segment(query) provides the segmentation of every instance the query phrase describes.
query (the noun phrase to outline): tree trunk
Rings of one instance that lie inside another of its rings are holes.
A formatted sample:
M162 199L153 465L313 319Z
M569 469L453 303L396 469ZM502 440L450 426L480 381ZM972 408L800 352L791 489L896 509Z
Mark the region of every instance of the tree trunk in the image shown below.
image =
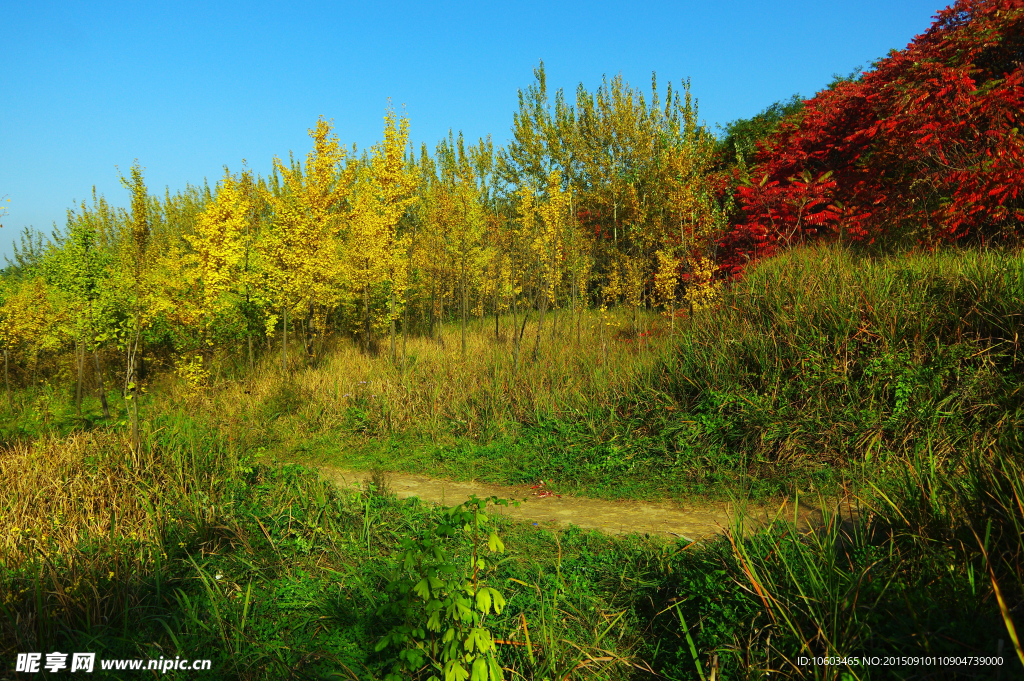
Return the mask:
M98 386L99 396L105 420L110 418L110 413L106 395L104 383L98 355L98 348L94 347L94 356L96 375Z
M577 323L577 349L581 342L581 327L582 315L584 308L584 301L579 300L579 308L577 308L578 288L574 282L573 288L574 296L574 302L573 307L574 313Z
M439 302L439 308L437 328L437 336L436 340L443 349L444 345L443 336L444 312L444 303L445 297L443 293L441 294Z
M613 202L613 218L614 240L614 244L617 251L617 202Z
M8 349L5 345L4 351L5 369L5 385L9 406L13 412L13 400L9 383L8 356Z
M519 353L521 357L522 342L525 334L525 327L528 321L529 313L529 307L524 313L522 323L518 331L519 347ZM516 333L515 328L512 332Z
M80 419L81 413L83 378L84 350L80 336L76 340L75 349L76 353L77 371L76 400L76 414Z
M467 308L468 304L467 297L467 288L464 275L463 279L462 288L461 333L461 347L463 361L466 357L466 338L467 316Z
M535 362L539 357L541 337L542 330L548 303L546 295L542 293L539 308L539 316L538 327L535 341L535 345L532 357Z
M436 281L432 279L428 317L428 335L431 340L434 340L434 331L435 315L434 317L436 302Z
M287 350L288 328L288 310L286 305L283 311L283 331L282 354L281 363L282 379L283 381L287 380Z
M364 286L364 322L363 337L364 352L369 354L370 350L370 333L371 325L369 305L369 290L368 286Z
M394 287L392 286L390 297L390 340L392 361L396 364L398 360L396 342L396 322L394 313L395 299Z
M409 308L408 293L408 288L405 293L406 298L403 313L402 346L402 369L404 374L407 357L407 340L409 321L408 322L409 316L408 312Z
M308 317L300 320L299 330L301 333L301 347L303 351L300 358L304 359L308 357L311 346L311 331L308 327L309 319Z
M144 361L144 345L140 336L137 341L137 348L135 358L136 371L135 372L137 381L142 381L147 379L147 370Z
M140 449L139 413L138 399L139 395L138 384L138 354L140 346L140 340L141 330L138 330L134 345L129 342L127 353L127 361L125 385L125 399L129 407L129 415L131 422L131 442L133 452L138 453Z
M513 317L512 335L513 345L513 367L514 373L518 371L520 350L520 339L518 323L517 302L518 297L513 289L512 311Z
M500 276L496 276L495 281L495 293L493 301L493 308L495 316L495 340L498 341L499 337L498 321L500 304L500 284L499 286Z

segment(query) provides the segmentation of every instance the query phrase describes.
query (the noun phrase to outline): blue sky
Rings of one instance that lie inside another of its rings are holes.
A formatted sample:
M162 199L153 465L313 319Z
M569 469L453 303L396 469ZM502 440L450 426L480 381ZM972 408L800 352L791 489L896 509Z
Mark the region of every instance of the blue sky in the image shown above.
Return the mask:
M237 172L244 158L257 173L267 174L273 156L304 155L310 146L306 132L321 114L333 120L341 142L366 147L380 138L388 97L409 114L413 140L432 146L452 128L472 139L491 134L497 146L507 141L519 90L533 82L532 70L543 58L550 88L574 93L577 82L594 91L603 77L621 73L631 85L648 89L653 70L661 85L689 77L704 120L712 126L752 114L796 92L809 97L832 79L904 46L928 27L943 0L792 0L786 3L745 0L635 2L268 3L264 2L39 2L5 3L0 24L0 196L11 198L0 235L0 255L11 253L11 242L27 224L49 232L54 222L63 227L67 209L96 190L118 206L128 203L117 177L138 158L151 191L161 193L221 177L224 165Z

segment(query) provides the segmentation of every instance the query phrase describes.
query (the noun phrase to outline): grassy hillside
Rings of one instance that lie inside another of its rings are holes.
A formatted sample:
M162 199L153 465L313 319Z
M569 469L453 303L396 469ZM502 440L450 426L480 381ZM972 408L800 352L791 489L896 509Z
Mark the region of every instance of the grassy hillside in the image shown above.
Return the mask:
M405 366L344 346L311 360L284 385L273 366L254 380L224 382L201 394L178 395L176 404L207 417L248 451L260 449L284 459L325 459L350 465L379 466L513 483L540 478L555 480L565 490L601 496L752 495L758 498L792 494L798 489L835 492L844 480L926 450L954 466L966 453L1020 447L1015 421L1021 410L1019 333L1024 295L1024 267L1019 253L954 250L877 259L830 247L815 247L763 262L716 308L675 320L620 313L569 315L544 330L539 353L516 369L508 339L510 321L475 329L464 361L451 327L440 340L412 339ZM536 338L536 326L527 325L527 338Z
M560 533L494 521L507 550L477 575L509 601L502 614L485 617L507 678L710 678L761 678L977 678L993 670L952 664L865 667L800 664L800 656L1003 656L1002 679L1022 674L1013 637L1024 599L1024 473L1019 432L1022 403L1019 333L1024 305L1024 256L1015 252L953 250L876 258L819 246L759 263L717 308L678 319L595 313L545 326L538 354L513 367L506 320L474 331L466 362L455 340L410 340L406 366L341 348L325 348L282 383L278 367L236 380L228 367L205 383L167 377L154 383L143 406L144 446L134 453L116 394L112 423L98 418L98 402L77 419L67 392L45 387L13 395L4 425L9 443L0 455L0 654L7 663L24 651L91 650L103 657L210 657L214 670L203 678L384 678L402 646L374 650L383 635L424 614L393 593L410 574L400 555L430 536L457 572L474 549L472 534L439 531L441 512L393 499L385 489L337 490L302 466L274 462L319 459L515 482L544 476L565 490L611 497L754 497L857 495L865 512L800 537L781 524L745 539L740 527L718 541L674 544L636 536L619 540L573 530Z

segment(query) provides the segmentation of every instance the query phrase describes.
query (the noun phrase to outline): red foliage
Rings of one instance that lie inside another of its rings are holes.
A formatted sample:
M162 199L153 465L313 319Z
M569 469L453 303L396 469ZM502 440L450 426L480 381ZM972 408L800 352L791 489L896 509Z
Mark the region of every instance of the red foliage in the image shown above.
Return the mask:
M808 101L796 120L784 123L774 137L760 147L752 177L736 193L743 214L721 243L723 268L737 275L748 260L766 256L795 241L828 234L841 239L872 241L885 235L912 234L925 243L955 240L968 235L985 238L1012 227L1012 220L1024 220L1024 132L1020 131L1024 99L1024 0L961 0L939 13L930 29L901 51L892 53L858 81L842 83Z

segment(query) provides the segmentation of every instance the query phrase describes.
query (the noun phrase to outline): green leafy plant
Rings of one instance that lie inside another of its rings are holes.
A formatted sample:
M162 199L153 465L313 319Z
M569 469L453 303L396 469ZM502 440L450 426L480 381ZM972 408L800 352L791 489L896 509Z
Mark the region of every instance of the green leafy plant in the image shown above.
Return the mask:
M394 681L412 676L418 679L425 671L427 680L462 681L499 681L504 677L496 658L496 643L484 619L491 613L500 614L506 602L502 593L486 584L484 578L495 565L482 556L484 546L490 554L504 552L504 546L486 512L488 504L508 506L509 500L495 497L479 498L474 495L466 502L444 511L444 520L425 536L401 541L400 565L388 584L389 601L378 609L378 616L390 616L399 620L376 646L378 652L390 647L399 649L398 656L385 680ZM470 541L470 555L461 557L449 549L451 536L461 532Z

